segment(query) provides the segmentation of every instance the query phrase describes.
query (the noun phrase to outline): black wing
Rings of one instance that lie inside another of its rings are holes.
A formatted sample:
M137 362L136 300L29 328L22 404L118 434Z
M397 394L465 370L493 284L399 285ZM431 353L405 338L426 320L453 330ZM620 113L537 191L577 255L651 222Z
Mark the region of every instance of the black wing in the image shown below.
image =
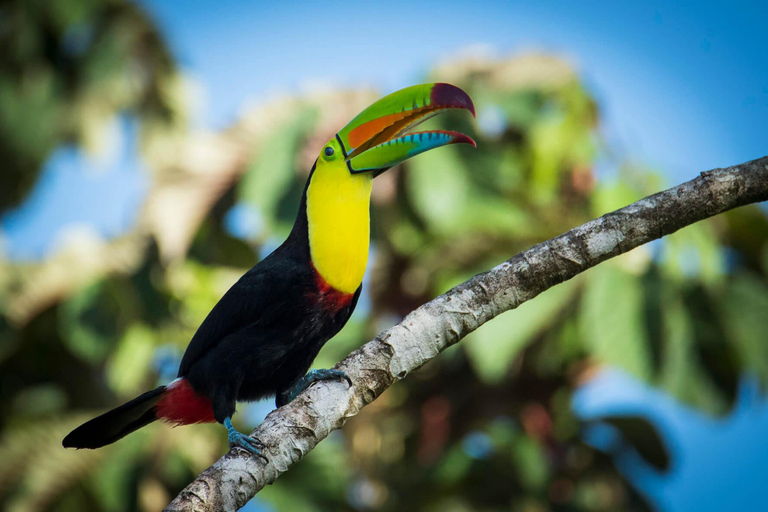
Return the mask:
M223 339L256 324L261 324L266 328L270 327L271 312L281 309L284 303L293 299L297 293L304 293L307 281L306 271L294 262L272 258L267 258L254 267L244 275L231 287L214 307L198 329L187 348L181 362L178 376L185 376L189 371L191 366L217 345Z

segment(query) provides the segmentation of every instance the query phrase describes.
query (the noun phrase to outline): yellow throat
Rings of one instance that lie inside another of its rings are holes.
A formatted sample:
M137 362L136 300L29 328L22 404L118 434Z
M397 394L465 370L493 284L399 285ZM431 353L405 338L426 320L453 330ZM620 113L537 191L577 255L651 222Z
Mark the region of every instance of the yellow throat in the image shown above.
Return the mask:
M311 259L316 269L328 284L337 290L346 293L354 293L360 285L365 271L368 257L370 229L370 198L372 183L372 173L351 174L344 160L325 161L321 156L318 160L307 190L307 216L310 251Z

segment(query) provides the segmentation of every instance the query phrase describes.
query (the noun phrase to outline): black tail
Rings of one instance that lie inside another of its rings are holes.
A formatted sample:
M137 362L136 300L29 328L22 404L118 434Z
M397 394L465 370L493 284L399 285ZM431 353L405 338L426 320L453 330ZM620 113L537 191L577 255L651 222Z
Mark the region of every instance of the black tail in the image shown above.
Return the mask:
M154 408L165 390L165 386L161 386L153 390L149 391L130 401L95 418L85 423L74 430L64 438L63 443L64 448L87 448L92 449L99 448L112 443L132 432L156 420Z

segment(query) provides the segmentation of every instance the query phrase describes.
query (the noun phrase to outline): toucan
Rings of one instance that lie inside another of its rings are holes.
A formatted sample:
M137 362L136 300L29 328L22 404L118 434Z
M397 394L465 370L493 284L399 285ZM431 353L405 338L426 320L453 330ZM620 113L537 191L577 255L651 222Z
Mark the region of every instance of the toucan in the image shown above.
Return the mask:
M64 438L63 447L95 449L109 444L158 419L175 426L216 421L227 427L230 446L242 448L263 458L261 441L237 431L230 423L237 404L274 396L277 408L289 402L314 382L333 379L351 386L352 382L341 370L327 369L308 370L322 346L345 326L357 304L368 257L370 221L370 200L373 178L400 163L423 152L451 144L476 144L469 136L453 131L411 131L416 125L448 109L465 109L476 115L471 97L459 88L443 82L411 86L383 97L364 110L322 147L309 175L293 228L284 243L247 272L223 295L194 334L181 360L177 378L79 426Z

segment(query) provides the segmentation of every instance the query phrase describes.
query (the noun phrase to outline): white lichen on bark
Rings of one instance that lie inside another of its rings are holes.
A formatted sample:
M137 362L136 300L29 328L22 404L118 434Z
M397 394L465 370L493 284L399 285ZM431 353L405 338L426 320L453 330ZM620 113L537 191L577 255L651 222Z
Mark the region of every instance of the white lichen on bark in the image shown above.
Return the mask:
M347 372L353 383L351 388L341 382L322 382L312 386L291 403L271 413L252 434L266 445L267 464L239 449L227 454L205 471L176 497L166 510L205 511L236 510L312 450L314 446L389 387L495 316L516 307L546 290L610 258L696 222L742 205L768 200L768 157L737 166L705 172L695 179L644 199L578 227L553 239L541 243L484 273L478 275L415 310L403 320L351 354L335 367Z

